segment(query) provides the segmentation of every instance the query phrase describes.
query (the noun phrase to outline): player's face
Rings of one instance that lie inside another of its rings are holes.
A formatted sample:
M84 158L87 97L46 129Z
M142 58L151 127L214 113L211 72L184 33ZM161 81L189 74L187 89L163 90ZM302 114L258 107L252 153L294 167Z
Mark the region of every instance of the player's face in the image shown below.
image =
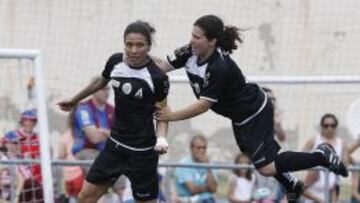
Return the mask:
M215 47L216 41L215 39L209 40L206 37L203 30L199 27L198 26L194 26L192 31L192 35L190 43L191 45L193 54L202 58L210 55L208 54L212 52Z
M324 136L328 136L330 137L335 135L335 132L337 127L336 123L334 119L330 117L326 118L325 118L323 122L321 127L322 129L322 135Z
M150 47L144 35L143 35L139 33L130 33L125 36L125 42L124 40L125 46L125 52L127 59L127 63L132 66L140 66L144 64L146 62L148 53L150 51Z

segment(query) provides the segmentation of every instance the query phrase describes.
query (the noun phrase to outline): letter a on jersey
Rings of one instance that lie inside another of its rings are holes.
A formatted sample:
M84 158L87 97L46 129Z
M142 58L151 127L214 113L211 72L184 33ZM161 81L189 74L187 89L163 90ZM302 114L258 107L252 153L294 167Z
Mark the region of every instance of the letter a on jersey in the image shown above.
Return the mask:
M143 91L141 87L135 94L135 97L139 99L142 99L143 97Z

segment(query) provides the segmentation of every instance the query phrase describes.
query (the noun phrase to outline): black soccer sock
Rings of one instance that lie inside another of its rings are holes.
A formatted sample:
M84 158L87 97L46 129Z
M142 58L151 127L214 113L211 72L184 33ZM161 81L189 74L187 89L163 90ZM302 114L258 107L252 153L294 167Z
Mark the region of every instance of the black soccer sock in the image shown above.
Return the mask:
M303 152L295 152L287 151L279 154L277 156L274 161L276 169L278 174L285 172L297 171L307 169L318 166L322 166L326 165L326 161L322 154L314 152L315 153Z
M285 173L277 173L274 177L275 179L283 185L287 192L291 192L294 187L299 180L293 175L292 174L288 172L283 172Z

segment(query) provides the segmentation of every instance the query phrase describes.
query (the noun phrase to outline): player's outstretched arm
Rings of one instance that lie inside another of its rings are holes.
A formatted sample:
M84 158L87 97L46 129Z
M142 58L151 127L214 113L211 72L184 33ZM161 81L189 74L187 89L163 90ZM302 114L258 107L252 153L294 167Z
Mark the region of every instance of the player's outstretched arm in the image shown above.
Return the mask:
M151 58L155 63L162 71L166 73L167 72L174 70L171 66L167 60L164 60L158 57L154 56L150 56Z
M169 108L167 108L157 105L156 108L157 108L155 116L156 120L165 121L175 121L188 119L199 115L205 112L210 109L210 108L213 104L213 102L207 100L201 99L198 100L192 104L177 111L172 112Z
M74 107L78 104L77 103L88 96L89 96L101 89L105 87L109 81L109 80L102 77L103 76L97 75L99 76L95 76L94 78L86 87L76 94L70 99L62 101L58 103L57 104L61 110L65 111L69 111Z
M156 65L166 73L167 72L184 67L187 61L192 55L192 51L190 43L180 47L175 50L174 51L174 52L168 55L167 54L166 60L163 60L158 57L152 56L150 56L154 61Z

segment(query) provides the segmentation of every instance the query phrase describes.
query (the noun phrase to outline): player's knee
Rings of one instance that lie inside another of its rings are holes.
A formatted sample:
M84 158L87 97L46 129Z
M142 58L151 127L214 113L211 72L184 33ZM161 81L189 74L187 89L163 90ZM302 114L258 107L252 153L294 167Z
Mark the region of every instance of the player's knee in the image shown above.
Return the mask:
M258 169L257 170L261 175L266 176L274 176L276 174L276 170L274 164L272 163L270 164L269 164L265 166Z

